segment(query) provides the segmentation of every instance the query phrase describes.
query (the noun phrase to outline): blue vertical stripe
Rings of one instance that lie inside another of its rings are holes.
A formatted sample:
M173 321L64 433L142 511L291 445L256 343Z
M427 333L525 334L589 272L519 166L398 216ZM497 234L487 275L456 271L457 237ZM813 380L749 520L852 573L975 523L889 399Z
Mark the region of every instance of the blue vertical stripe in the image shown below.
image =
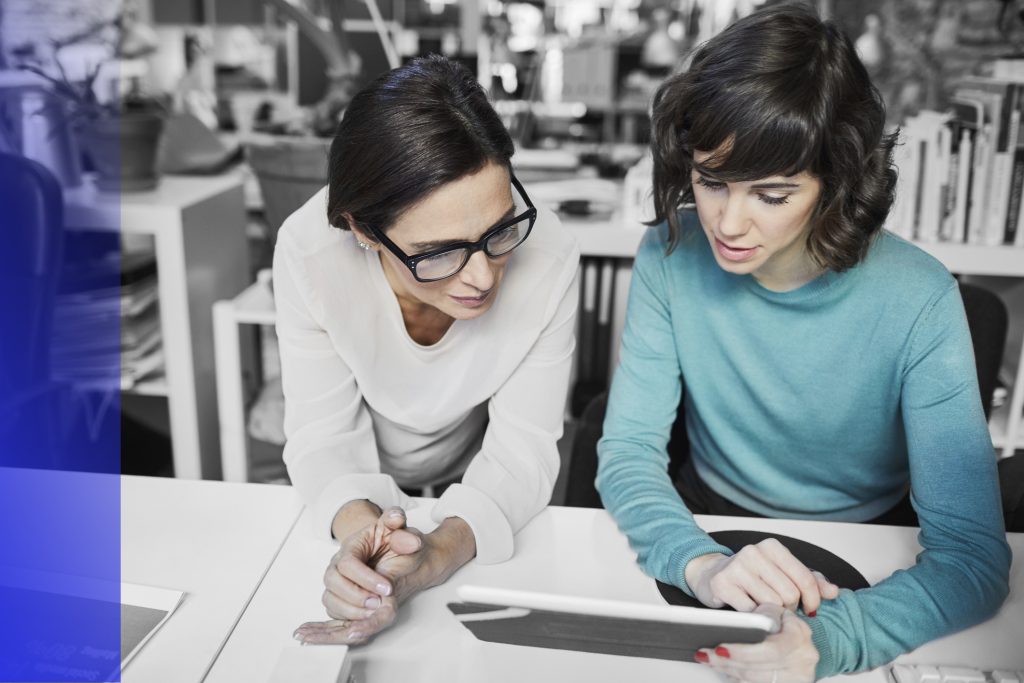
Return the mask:
M66 226L87 223L64 198L80 159L74 135L47 116L25 117L24 91L0 86L0 681L120 681L120 408L119 225L97 226L98 230L66 230ZM10 50L26 40L38 40L38 26L22 35L14 22L43 6L24 0L3 3L5 69L11 69Z

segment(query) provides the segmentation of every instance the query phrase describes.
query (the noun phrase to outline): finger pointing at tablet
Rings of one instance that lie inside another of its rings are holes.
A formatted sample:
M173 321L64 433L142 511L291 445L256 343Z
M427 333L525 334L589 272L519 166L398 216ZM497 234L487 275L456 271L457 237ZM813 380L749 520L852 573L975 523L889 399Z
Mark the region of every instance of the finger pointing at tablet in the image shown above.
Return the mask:
M776 539L769 538L759 543L745 546L732 556L714 553L698 557L688 563L685 570L686 581L701 604L717 608L727 605L739 611L752 611L759 605L774 605L794 610L801 606L808 615L813 616L823 599L835 599L840 589L819 573L810 570Z

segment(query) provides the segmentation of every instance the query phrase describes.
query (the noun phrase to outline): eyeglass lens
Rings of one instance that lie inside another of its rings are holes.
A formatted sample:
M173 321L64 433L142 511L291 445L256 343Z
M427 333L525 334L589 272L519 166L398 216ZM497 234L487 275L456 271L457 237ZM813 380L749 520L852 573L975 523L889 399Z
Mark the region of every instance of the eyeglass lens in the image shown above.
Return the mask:
M416 262L416 274L419 279L426 280L436 280L451 276L460 270L464 266L470 255L469 250L465 248L458 248ZM524 219L505 228L489 237L484 245L484 250L488 256L497 257L509 253L524 241L529 231L529 218Z

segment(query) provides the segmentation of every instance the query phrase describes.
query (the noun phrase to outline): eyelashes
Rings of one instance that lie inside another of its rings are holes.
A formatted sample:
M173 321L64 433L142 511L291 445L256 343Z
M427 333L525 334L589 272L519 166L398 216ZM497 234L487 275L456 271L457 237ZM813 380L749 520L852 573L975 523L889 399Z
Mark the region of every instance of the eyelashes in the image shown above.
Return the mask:
M712 180L702 175L698 175L696 183L710 191L714 192L723 190L726 186L726 183ZM788 195L775 196L758 192L757 195L760 201L772 206L782 205L788 203Z

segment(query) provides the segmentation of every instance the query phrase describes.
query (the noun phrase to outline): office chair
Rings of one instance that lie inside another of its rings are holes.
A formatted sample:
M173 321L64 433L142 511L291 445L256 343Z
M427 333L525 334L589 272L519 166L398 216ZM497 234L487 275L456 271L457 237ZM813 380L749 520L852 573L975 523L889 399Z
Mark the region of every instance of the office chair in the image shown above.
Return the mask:
M264 204L264 211L270 230L271 244L275 246L277 233L286 218L327 184L327 168L330 139L304 138L265 143L252 143L247 146L248 161L259 183Z
M37 162L20 156L0 153L0 206L2 210L0 262L0 322L4 329L0 337L0 438L5 446L0 449L1 464L41 466L41 452L51 441L50 403L46 401L48 392L53 388L50 378L50 338L63 246L63 195L61 186L49 170ZM39 449L31 453L24 452L27 444Z
M960 283L960 289L972 338L983 408L986 418L990 415L993 395L1006 341L1008 314L1004 303L994 293L974 285ZM596 445L601 436L608 395L606 391L592 399L583 412L577 426L571 451L567 479L566 506L603 508L600 497L594 486L597 470ZM1007 529L1012 522L1024 530L1024 464L1008 462L1022 460L1022 456L1014 456L1000 463L1000 478ZM689 453L689 447L683 414L684 402L681 398L677 415L667 448L669 459L668 472L674 482Z

